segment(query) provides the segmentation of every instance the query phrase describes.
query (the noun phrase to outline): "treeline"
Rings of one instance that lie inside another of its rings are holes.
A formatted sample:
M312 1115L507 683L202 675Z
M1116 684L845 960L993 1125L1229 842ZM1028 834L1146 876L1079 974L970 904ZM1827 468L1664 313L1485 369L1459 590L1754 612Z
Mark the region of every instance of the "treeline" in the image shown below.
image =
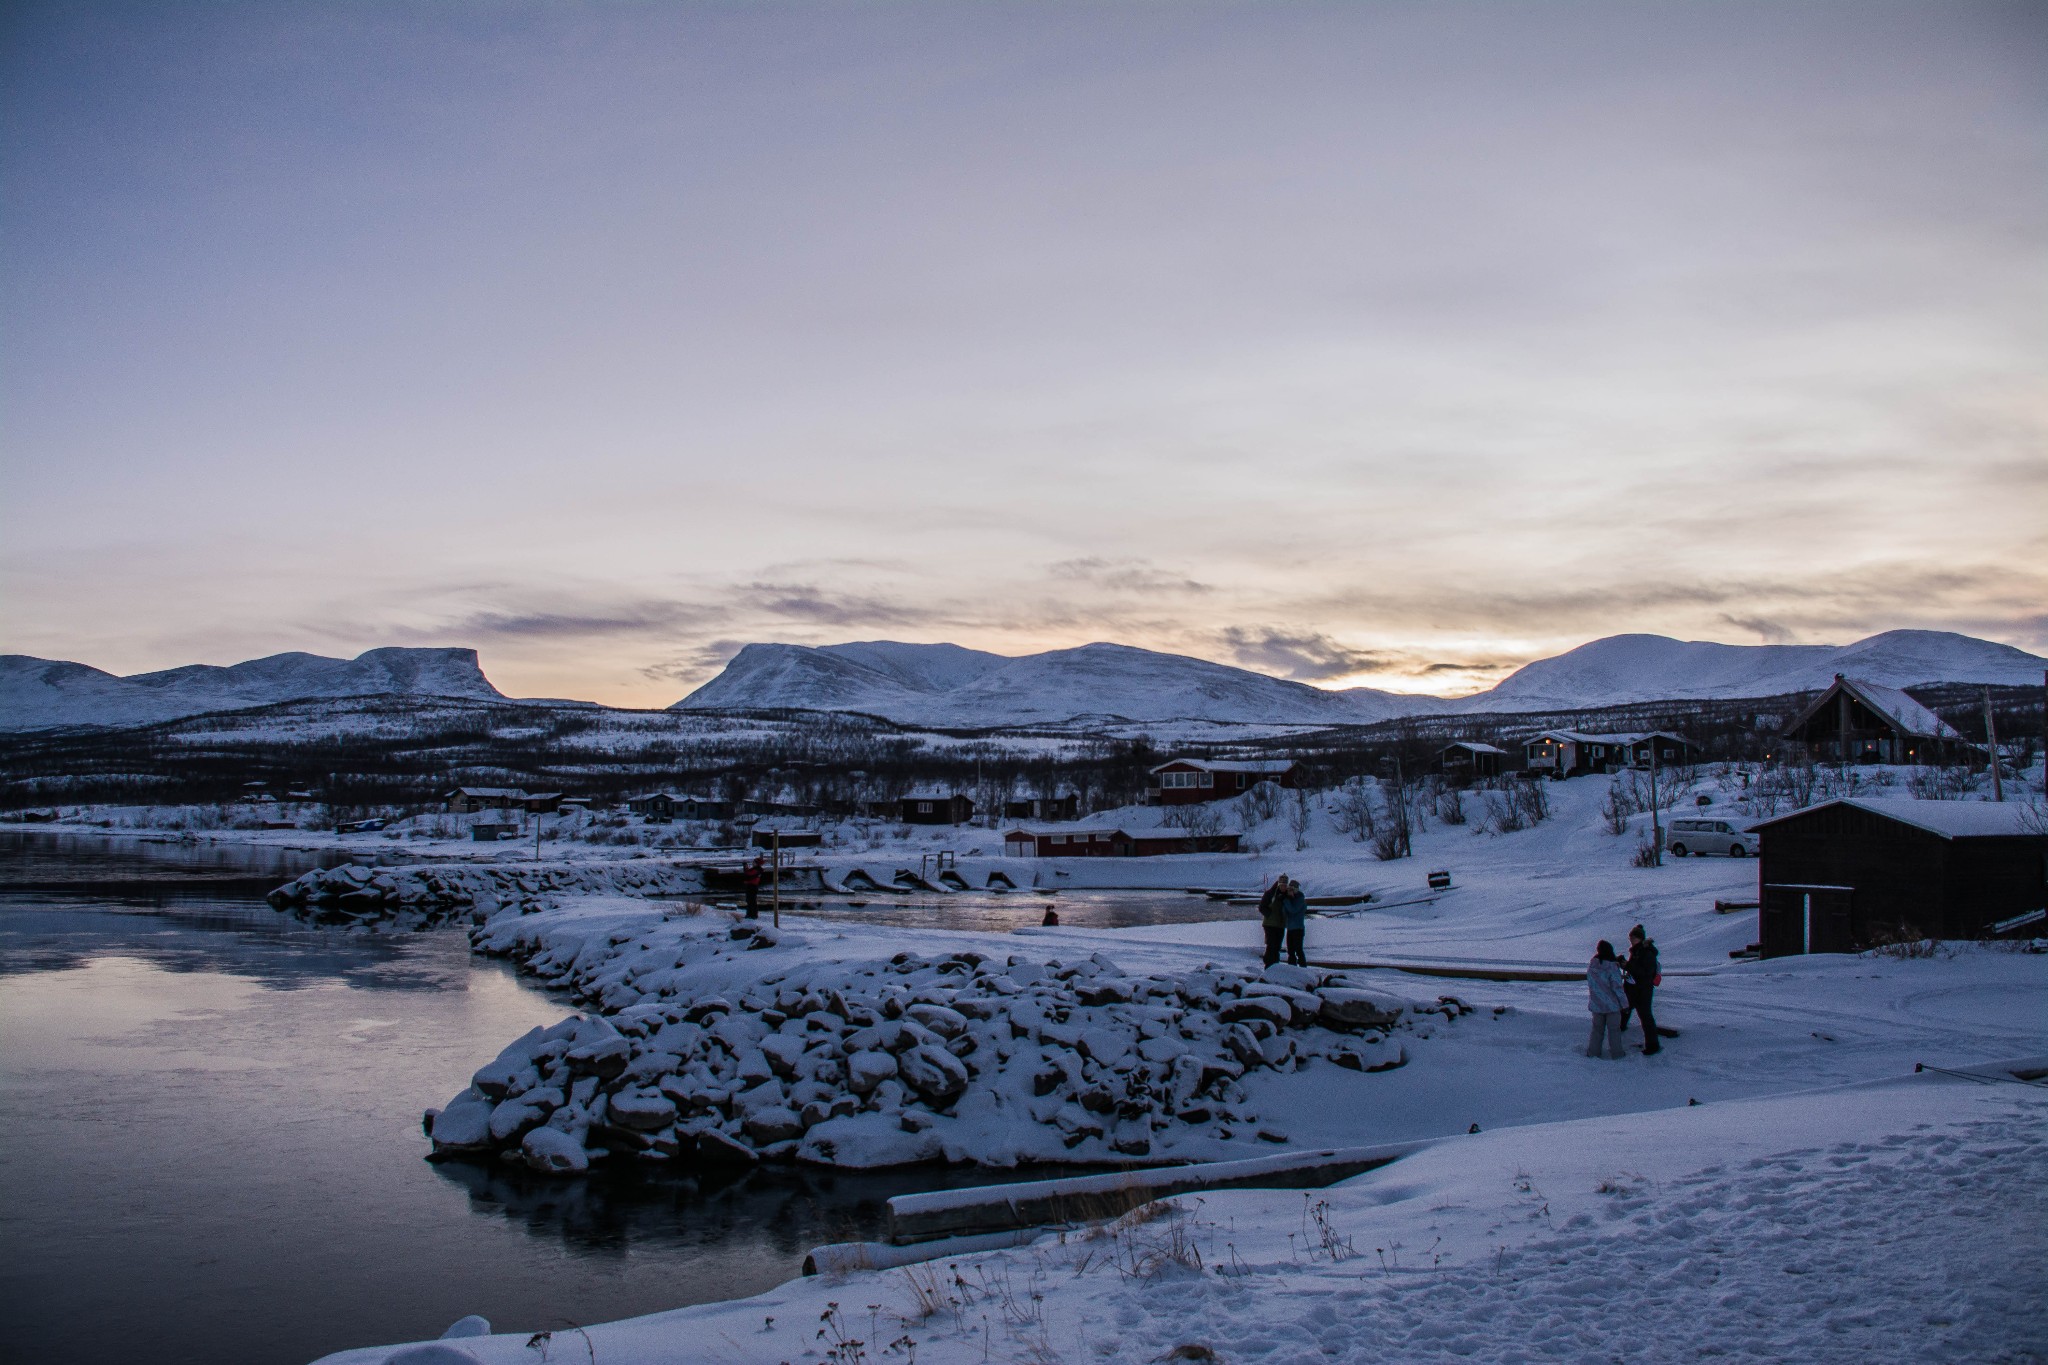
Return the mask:
M1139 801L1152 766L1173 755L1293 759L1310 787L1329 789L1355 778L1413 777L1431 771L1443 746L1458 739L1488 742L1518 754L1520 740L1543 729L1670 730L1694 741L1703 760L1762 762L1778 755L1780 731L1815 694L1726 702L1671 702L1536 714L1420 717L1239 742L1168 746L1149 737L1105 738L1046 732L924 731L861 715L791 711L732 713L630 712L437 699L369 698L338 702L302 702L129 729L12 735L0 749L0 810L75 804L221 803L235 800L257 782L273 793L303 791L338 809L425 808L451 786L513 786L617 801L658 788L723 798L783 801L845 812L926 787L966 793L988 812L1007 800L1075 792L1085 812ZM2042 694L2038 688L1994 688L1991 700L2001 741L2031 758L2042 730ZM1984 736L1983 688L1915 688L1912 693L1973 741Z

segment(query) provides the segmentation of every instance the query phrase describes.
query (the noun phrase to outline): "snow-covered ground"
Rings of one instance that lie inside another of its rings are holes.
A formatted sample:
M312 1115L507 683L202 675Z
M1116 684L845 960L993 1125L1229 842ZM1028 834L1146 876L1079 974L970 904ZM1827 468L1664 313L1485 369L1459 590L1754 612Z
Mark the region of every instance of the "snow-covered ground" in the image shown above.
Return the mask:
M1464 825L1432 820L1416 832L1413 858L1384 862L1343 829L1337 802L1311 803L1298 837L1285 807L1245 828L1253 854L1151 859L1007 859L990 830L867 831L817 855L828 875L917 865L919 853L950 852L972 885L999 868L1028 889L1146 888L1156 901L1193 886L1253 888L1286 870L1316 895L1374 891L1377 907L1310 920L1311 961L1341 965L1350 985L1428 1006L1447 993L1474 1007L1460 1018L1414 1014L1388 1037L1407 1065L1379 1072L1348 1069L1313 1045L1242 1076L1240 1108L1299 1148L1431 1139L1424 1151L1324 1191L1208 1193L1109 1228L1049 1235L1031 1246L790 1284L748 1300L691 1307L529 1344L528 1331L448 1342L412 1361L885 1361L1221 1360L2035 1360L2048 1358L2041 1316L2048 1154L2041 1086L1912 1072L2048 1055L2048 956L1993 946L1746 962L1728 956L1755 938L1755 912L1716 913L1715 901L1755 898L1753 860L1695 857L1636 867L1644 814L1611 834L1605 778L1550 785L1551 818L1513 833L1486 832L1475 793ZM1115 930L1034 927L1007 934L942 929L948 896L929 895L930 925L863 923L843 901L789 915L773 947L698 954L677 907L626 896L559 896L530 915L511 908L481 937L520 938L600 1013L820 980L909 953L1074 964L1098 955L1129 976L1181 981L1205 966L1255 975L1260 934L1249 906L1228 920ZM1664 950L1658 1020L1680 1031L1656 1057L1585 1058L1585 986L1576 980L1451 979L1399 967L1579 969L1599 937L1618 942L1640 921ZM1242 1134L1190 1157L1278 1151ZM409 1358L387 1346L331 1358L352 1365ZM1140 808L1088 821L1149 827L1162 813ZM1740 784L1689 789L1732 812ZM1425 903L1427 871L1448 869L1455 889ZM918 1127L943 1154L949 1115ZM577 847L598 859L648 851Z
M509 1365L544 1357L622 1365L804 1361L1477 1361L1593 1360L2032 1361L2048 1353L2043 1230L2048 1224L2048 1095L2041 1088L1928 1074L1865 1086L1495 1130L1453 1138L1324 1191L1221 1191L1150 1206L1108 1226L1045 1235L1029 1246L886 1270L800 1279L751 1299L693 1307L534 1340L525 1332L337 1354L326 1365Z

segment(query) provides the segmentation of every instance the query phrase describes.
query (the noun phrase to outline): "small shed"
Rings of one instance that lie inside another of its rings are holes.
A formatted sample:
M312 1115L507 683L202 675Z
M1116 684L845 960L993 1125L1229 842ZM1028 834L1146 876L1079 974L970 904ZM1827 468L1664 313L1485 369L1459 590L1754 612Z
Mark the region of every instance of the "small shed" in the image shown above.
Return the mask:
M1460 740L1449 744L1439 752L1437 766L1439 772L1447 777L1468 779L1497 776L1506 770L1511 756L1506 750L1484 742Z
M959 793L925 790L905 794L895 801L897 819L906 824L939 825L958 825L967 823L974 815L975 805L971 798Z
M1152 804L1167 805L1192 804L1238 796L1261 782L1271 781L1288 788L1296 786L1296 764L1290 760L1236 760L1174 759L1150 769L1152 784L1147 796Z
M1765 956L1856 951L1889 937L1976 938L1986 936L1993 924L2042 908L2048 897L2048 837L2035 810L2027 804L1848 797L1819 804L1752 825L1759 838L1759 941Z
M1903 691L1836 674L1834 682L1783 730L1784 740L1803 745L1810 756L1828 761L1914 765L1951 763L1963 758L1972 745L1936 714Z

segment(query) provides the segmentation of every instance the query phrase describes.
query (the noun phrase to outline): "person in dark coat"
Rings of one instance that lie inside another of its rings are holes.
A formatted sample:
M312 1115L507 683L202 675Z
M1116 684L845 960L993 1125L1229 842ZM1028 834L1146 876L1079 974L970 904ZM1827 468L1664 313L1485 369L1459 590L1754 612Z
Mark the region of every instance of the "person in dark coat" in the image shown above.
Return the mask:
M1654 990L1660 979L1658 949L1647 936L1643 926L1638 924L1629 931L1630 951L1623 968L1626 978L1627 1004L1621 1016L1621 1026L1625 1031L1631 1010L1639 1017L1644 1039L1643 1053L1651 1056L1660 1051L1659 1035L1652 1008Z
M744 869L741 880L745 896L746 916L749 920L759 918L758 895L765 875L764 860L758 856Z
M1287 891L1280 904L1284 917L1287 959L1290 964L1304 967L1308 965L1305 953L1305 926L1307 911L1305 895L1298 881L1289 879Z
M1281 905L1285 897L1289 881L1287 874L1280 874L1262 895L1259 905L1261 923L1264 934L1264 965L1272 966L1280 960L1286 921Z

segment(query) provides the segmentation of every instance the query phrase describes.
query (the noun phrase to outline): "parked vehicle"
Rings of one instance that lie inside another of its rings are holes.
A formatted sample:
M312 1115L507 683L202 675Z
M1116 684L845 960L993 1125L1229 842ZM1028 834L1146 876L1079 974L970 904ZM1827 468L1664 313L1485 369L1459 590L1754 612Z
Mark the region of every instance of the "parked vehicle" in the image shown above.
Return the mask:
M1667 850L1675 856L1722 854L1733 857L1753 856L1757 851L1758 841L1757 836L1726 820L1693 818L1671 820L1667 836Z

